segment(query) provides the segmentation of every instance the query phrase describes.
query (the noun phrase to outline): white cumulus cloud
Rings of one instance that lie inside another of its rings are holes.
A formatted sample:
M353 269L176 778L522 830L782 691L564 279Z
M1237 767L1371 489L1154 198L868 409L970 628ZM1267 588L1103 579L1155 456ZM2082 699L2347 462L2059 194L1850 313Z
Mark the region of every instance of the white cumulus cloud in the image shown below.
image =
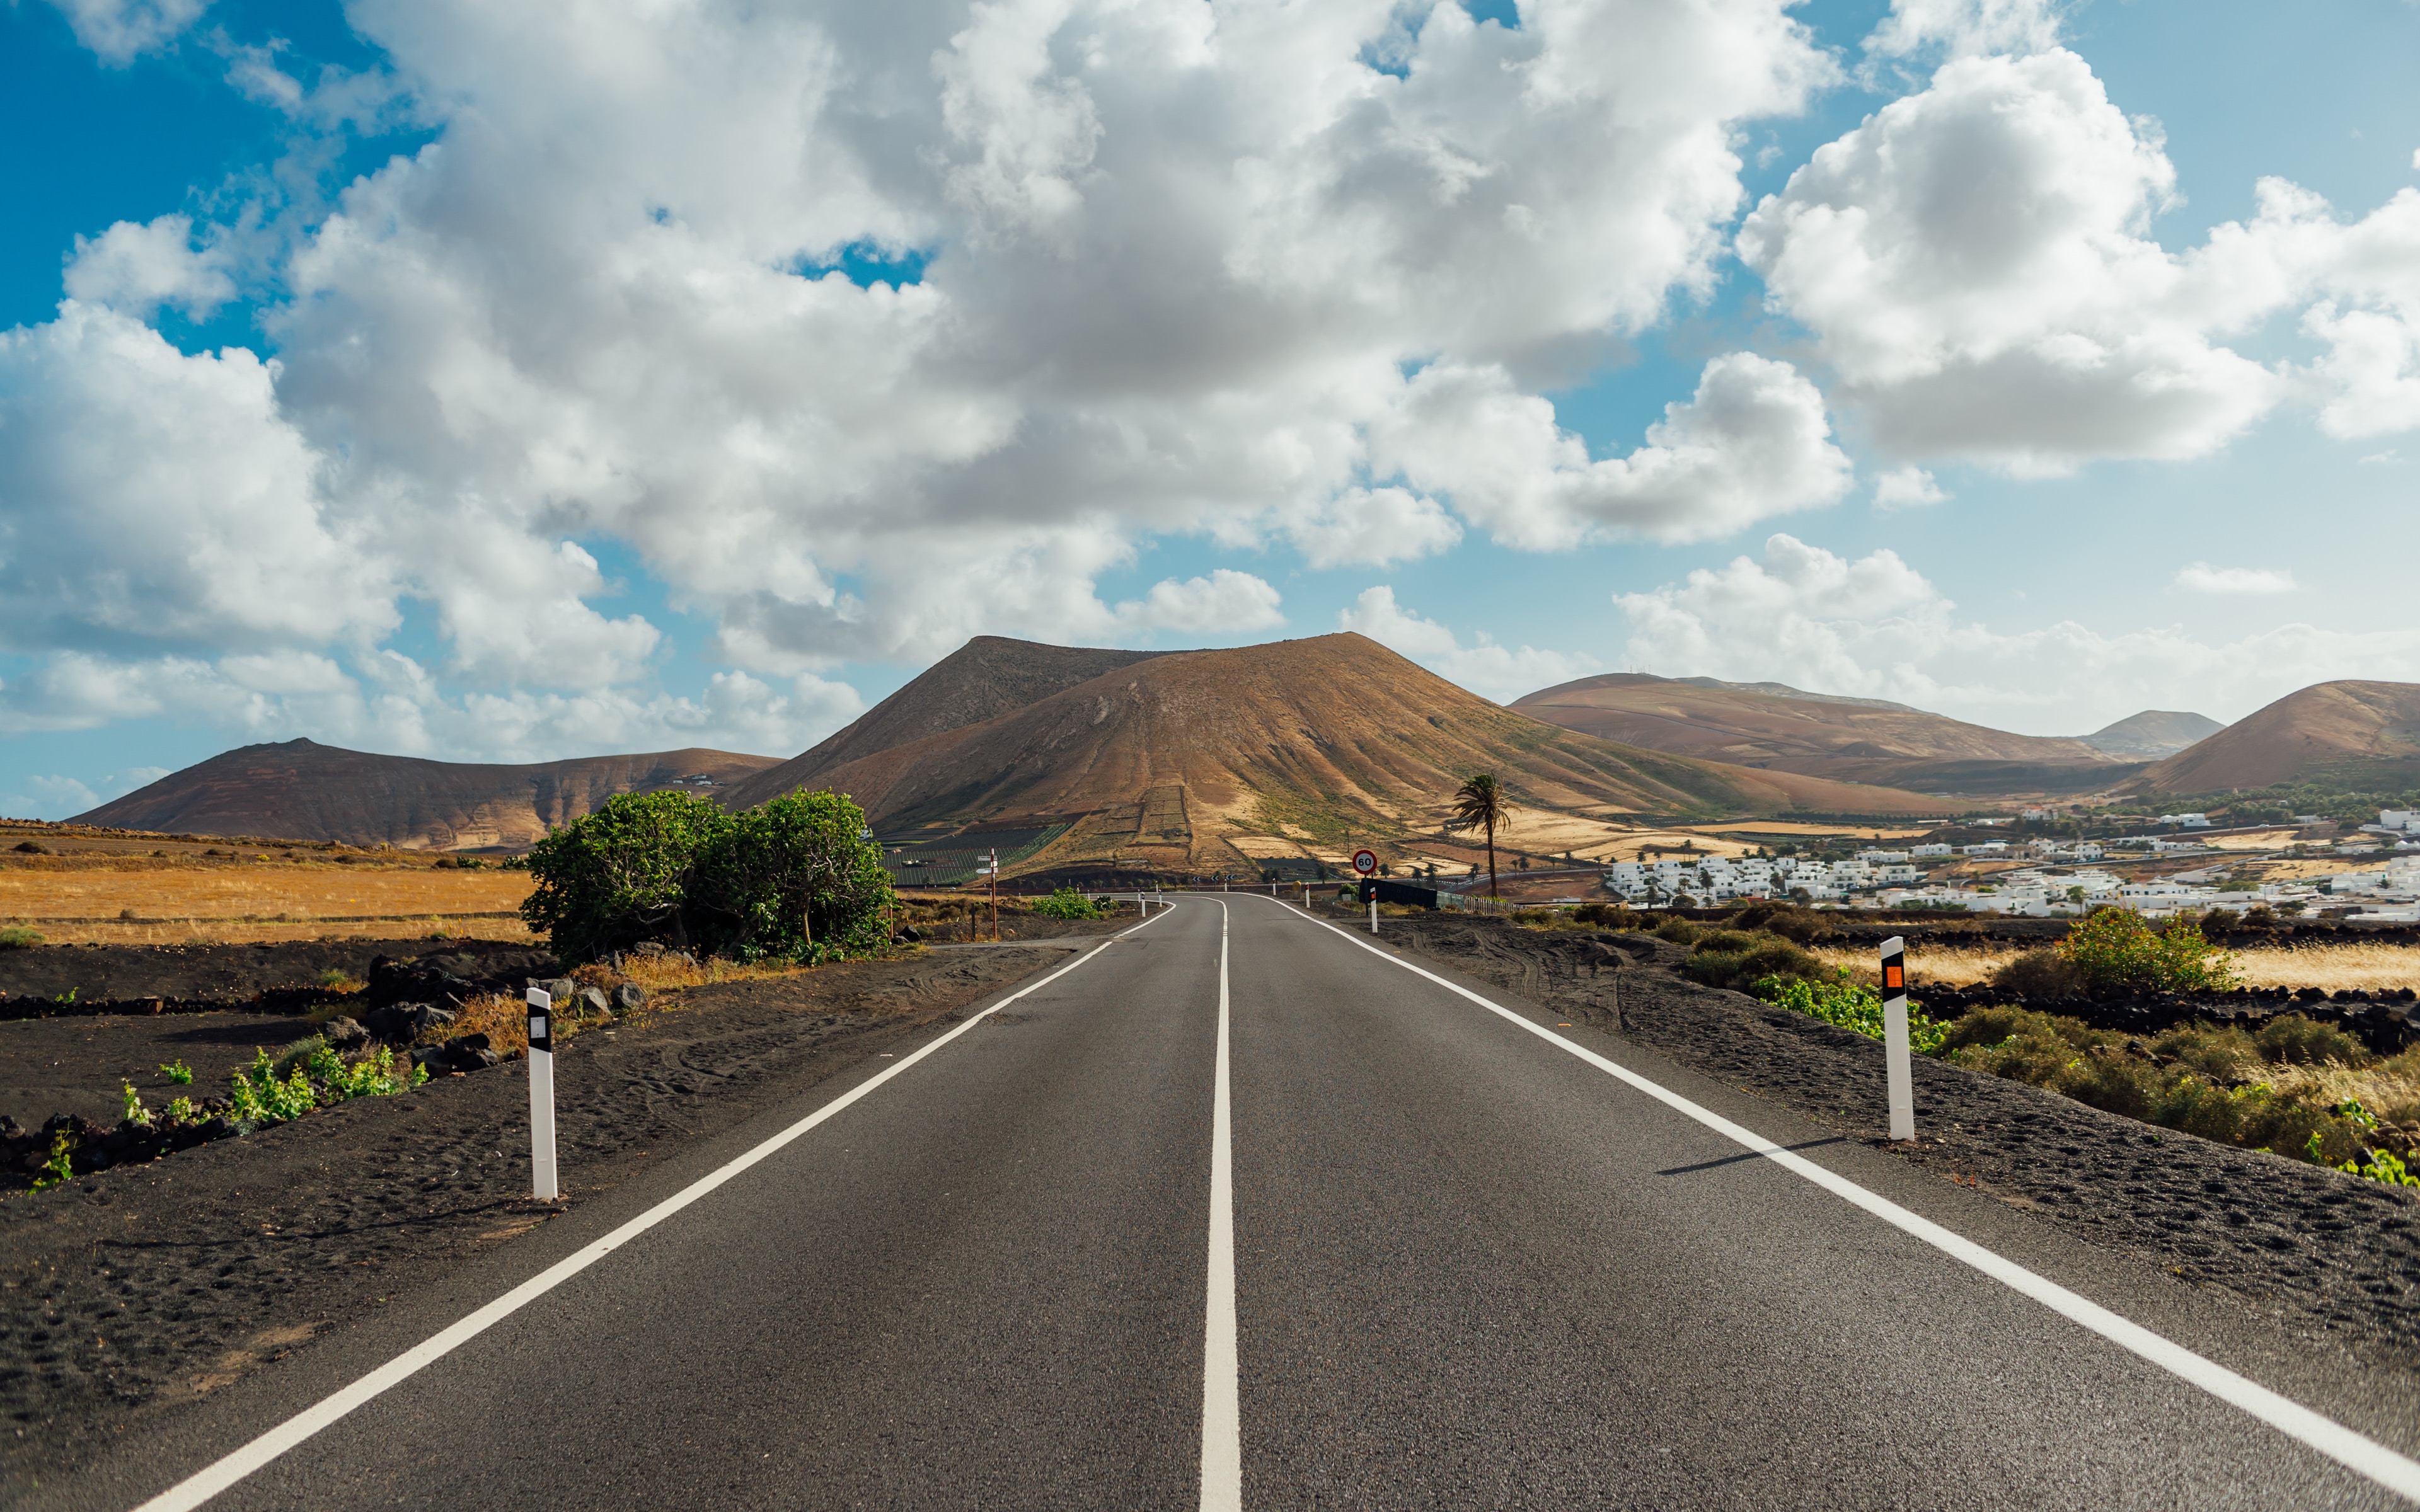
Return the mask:
M1141 599L1120 603L1114 612L1115 623L1124 630L1168 630L1199 635L1233 633L1271 628L1284 624L1279 592L1264 579L1247 573L1220 567L1205 578L1198 576L1181 582L1172 579L1161 580Z
M209 0L50 0L68 20L79 42L109 64L122 67L142 54L167 47L201 17Z
M236 285L225 270L229 258L224 248L194 248L191 218L180 213L162 216L146 224L118 221L98 239L79 237L64 279L70 298L123 311L141 318L163 305L173 306L192 318L206 318L237 295Z
M2173 255L2149 237L2149 222L2176 202L2176 177L2155 123L2123 116L2082 57L2055 48L2027 56L1983 55L1954 58L1919 92L1893 102L1816 155L1742 224L1739 252L1765 279L1773 307L1807 324L1841 382L1833 398L1857 413L1882 452L1896 458L1965 457L2018 473L2057 473L2097 457L2185 458L2210 454L2296 393L2319 409L2322 428L2348 439L2420 425L2420 192L2407 190L2359 222L2340 223L2319 197L2277 178L2257 185L2258 215L2213 228L2202 245ZM2304 332L2329 349L2304 367L2262 365L2223 343L2300 305Z
M1339 617L1339 628L1367 636L1456 684L1500 702L1593 671L1598 664L1585 656L1527 646L1512 648L1498 645L1482 631L1466 646L1450 627L1400 607L1389 585L1368 588Z
M1873 501L1876 508L1886 511L1933 504L1946 501L1950 496L1938 486L1931 472L1923 469L1910 466L1887 471L1875 480Z
M1112 605L1095 588L1159 535L1296 552L1312 566L1384 565L1450 548L1467 529L1528 549L1610 538L1699 539L1839 498L1851 481L1814 386L1786 363L1722 356L1628 453L1595 462L1544 397L1715 285L1741 192L1743 124L1794 114L1840 70L1780 0L1536 4L1515 27L1478 24L1460 5L1357 0L1289 12L1179 0L996 0L948 6L510 7L455 0L361 0L345 16L380 56L365 71L312 70L289 49L211 37L232 88L288 116L298 182L354 127L411 121L430 138L322 198L225 195L222 215L116 224L79 246L58 319L0 337L0 506L14 535L0 559L8 646L65 660L8 691L19 720L78 720L164 700L241 733L290 721L314 699L339 729L395 728L394 743L505 738L465 714L464 685L528 696L541 727L569 733L587 696L641 732L691 717L636 694L666 655L659 625L595 607L604 585L565 539L626 548L681 610L714 623L713 651L752 679L820 677L847 660L920 661L986 630L1056 638L1223 633L1281 624L1275 588L1227 568ZM62 0L88 45L117 60L166 44L202 15L200 0ZM139 323L162 306L203 316L235 294L256 300L278 357L178 354ZM448 693L380 694L378 659L412 602L427 607L446 647L429 671ZM325 661L350 690L258 692L225 671L232 654ZM796 712L731 729L803 728Z
M1625 455L1590 460L1583 439L1558 426L1550 403L1519 392L1501 368L1434 363L1412 379L1397 411L1373 435L1377 468L1453 500L1457 508L1503 541L1541 549L1637 535L1676 543L1722 535L1764 517L1834 502L1853 483L1853 464L1832 441L1821 393L1789 363L1734 352L1708 363L1693 398L1668 405L1664 419L1647 431L1646 444Z
M2175 586L2190 592L2218 595L2272 595L2294 592L2297 585L2290 572L2270 569L2216 567L2197 561L2180 569L2174 580Z
M1966 616L1915 567L1886 548L1853 560L1778 533L1757 557L1744 556L1646 593L1615 595L1632 626L1624 654L1627 664L1667 675L1711 675L1739 681L1776 680L1814 691L1887 699L1996 727L2046 735L2088 732L2146 708L2191 709L2228 721L2304 686L2341 678L2420 679L2420 627L2347 633L2291 623L2225 641L2201 640L2171 625L2110 634L2070 621L2034 628L2005 630Z
M1954 57L1986 54L2028 54L2047 51L2059 43L2063 7L2051 0L1893 0L1890 10L1863 45L1870 52L1898 58L1939 47Z

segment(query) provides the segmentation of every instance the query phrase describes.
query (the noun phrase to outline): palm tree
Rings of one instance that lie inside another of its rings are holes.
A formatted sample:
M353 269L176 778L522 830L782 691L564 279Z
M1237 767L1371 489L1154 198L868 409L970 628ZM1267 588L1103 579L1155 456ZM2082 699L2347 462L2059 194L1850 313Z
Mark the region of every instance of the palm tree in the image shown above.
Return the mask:
M1455 820L1450 827L1466 830L1472 827L1483 827L1486 839L1491 898L1497 896L1497 884L1495 839L1498 826L1509 819L1512 810L1496 775L1484 772L1468 779L1455 794Z

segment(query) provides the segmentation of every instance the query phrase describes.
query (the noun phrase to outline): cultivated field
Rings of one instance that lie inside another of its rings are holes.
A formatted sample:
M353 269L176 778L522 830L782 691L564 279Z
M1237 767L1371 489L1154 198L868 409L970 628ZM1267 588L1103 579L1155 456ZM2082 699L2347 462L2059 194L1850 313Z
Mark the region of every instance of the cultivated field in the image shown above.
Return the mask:
M435 932L491 939L527 939L528 930L513 913L532 886L527 872L440 869L423 861L360 860L345 865L314 851L294 856L250 851L208 859L70 856L10 857L0 869L0 924L27 924L51 943L156 944L204 941L243 943L317 938L323 934L420 938Z

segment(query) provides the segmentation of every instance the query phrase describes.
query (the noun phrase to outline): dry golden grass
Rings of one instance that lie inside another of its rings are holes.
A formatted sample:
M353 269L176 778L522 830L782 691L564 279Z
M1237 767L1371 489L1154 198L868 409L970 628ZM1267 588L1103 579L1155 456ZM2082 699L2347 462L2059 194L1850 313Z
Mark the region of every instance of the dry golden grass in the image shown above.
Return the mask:
M334 937L421 942L431 937L531 944L543 942L519 918L430 916L356 922L178 919L154 922L32 926L46 943L146 945L284 943Z
M422 937L433 933L490 939L528 940L529 930L517 917L479 918L469 916L510 914L527 895L533 879L523 871L435 869L425 864L336 863L320 859L258 859L247 852L240 859L200 861L134 857L33 857L0 865L0 922L67 918L75 922L33 924L47 940L59 943L165 944L201 941L243 943L309 939L332 933L382 938Z
M2420 948L2376 944L2330 944L2298 948L2249 949L2232 952L2233 968L2245 985L2257 987L2319 988L2328 991L2420 988ZM1917 947L1907 953L1910 985L1967 986L1984 982L2023 951L2013 944L1964 948ZM1878 980L1878 962L1873 950L1823 947L1814 951L1827 967L1845 968L1860 980Z

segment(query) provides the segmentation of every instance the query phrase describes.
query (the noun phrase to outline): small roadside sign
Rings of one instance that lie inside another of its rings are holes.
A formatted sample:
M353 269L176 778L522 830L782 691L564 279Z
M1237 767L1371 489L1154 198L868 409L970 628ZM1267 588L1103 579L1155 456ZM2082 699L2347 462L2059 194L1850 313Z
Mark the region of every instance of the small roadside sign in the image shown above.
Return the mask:
M1373 874L1377 871L1378 862L1374 853L1366 849L1356 851L1353 859L1353 868L1358 873L1365 876Z

